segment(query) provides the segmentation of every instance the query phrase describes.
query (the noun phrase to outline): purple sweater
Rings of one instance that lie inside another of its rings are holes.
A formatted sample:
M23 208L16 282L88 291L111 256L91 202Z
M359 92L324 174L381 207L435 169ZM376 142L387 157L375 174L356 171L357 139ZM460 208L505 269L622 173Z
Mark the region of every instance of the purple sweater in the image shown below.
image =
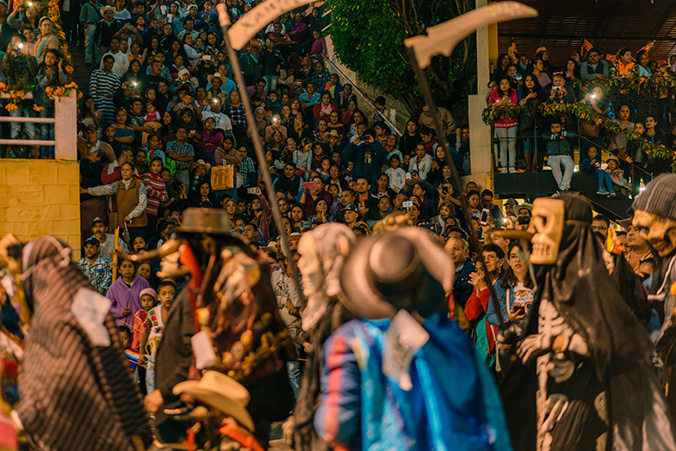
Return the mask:
M116 319L116 324L126 326L132 328L135 313L141 309L140 300L140 292L146 288L150 288L150 285L146 279L135 275L130 288L120 276L111 286L105 296L112 301L110 312ZM128 316L122 316L123 308L129 308L131 312Z

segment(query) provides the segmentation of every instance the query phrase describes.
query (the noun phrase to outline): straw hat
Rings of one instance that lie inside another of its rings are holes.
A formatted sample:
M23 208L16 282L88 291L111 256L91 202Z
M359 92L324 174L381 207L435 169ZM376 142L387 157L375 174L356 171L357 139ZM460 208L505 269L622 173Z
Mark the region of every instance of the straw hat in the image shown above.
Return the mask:
M184 393L192 396L200 402L221 412L233 418L241 425L251 432L255 430L252 418L246 409L250 399L250 395L246 388L230 377L217 371L206 371L199 382L193 380L182 382L173 387L173 392L176 396Z
M197 161L191 163L190 168L191 172L195 170L196 168L201 167L205 167L207 172L211 169L211 164L207 163L202 159L198 159Z
M213 80L218 78L222 85L223 83L223 77L221 73L220 72L216 72L216 73L207 77L208 83L211 85L213 85Z

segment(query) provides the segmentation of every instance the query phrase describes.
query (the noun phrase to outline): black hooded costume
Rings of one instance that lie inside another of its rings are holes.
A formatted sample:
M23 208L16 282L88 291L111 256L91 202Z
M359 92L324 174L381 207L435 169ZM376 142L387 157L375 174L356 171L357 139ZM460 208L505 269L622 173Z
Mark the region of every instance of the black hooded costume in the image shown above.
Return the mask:
M586 201L571 195L554 196L565 203L565 223L556 264L538 267L536 297L522 341L543 333L543 327L568 333L569 345L576 339L581 353L572 352L570 347L557 355L548 347L544 347L538 357L525 363L519 357L512 365L501 386L507 421L515 450L549 449L554 450L604 449L609 450L676 449L664 400L650 361L651 345L645 331L620 294L618 287L606 270L600 248L591 231L592 211ZM550 416L548 411L557 401L566 402L563 411Z

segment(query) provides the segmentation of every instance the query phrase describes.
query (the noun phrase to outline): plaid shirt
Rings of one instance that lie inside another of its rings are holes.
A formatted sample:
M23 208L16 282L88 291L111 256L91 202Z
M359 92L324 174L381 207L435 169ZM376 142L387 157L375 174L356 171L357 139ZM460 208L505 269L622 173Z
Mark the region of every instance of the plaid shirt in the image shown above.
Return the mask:
M92 266L86 257L81 258L76 264L80 268L96 291L107 290L112 283L112 270L111 266L112 262L109 258L99 255L99 256Z
M171 141L167 143L166 150L167 154L172 151L178 153L185 154L193 156L195 155L194 148L190 143L186 142L182 145L178 145L177 141ZM190 162L175 161L176 169L181 170L185 170L190 168Z
M243 186L248 188L256 185L256 180L255 180L257 172L253 160L247 156L240 162L239 167L239 172L243 178ZM250 174L253 173L253 175Z
M246 125L246 114L243 105L240 103L238 107L233 107L229 102L226 106L226 113L230 118L233 123L239 125Z

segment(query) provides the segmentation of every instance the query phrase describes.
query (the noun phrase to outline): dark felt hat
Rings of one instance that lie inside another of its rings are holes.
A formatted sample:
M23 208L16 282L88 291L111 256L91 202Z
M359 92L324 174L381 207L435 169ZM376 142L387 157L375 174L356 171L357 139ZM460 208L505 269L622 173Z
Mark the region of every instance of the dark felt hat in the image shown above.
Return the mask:
M355 315L371 319L392 318L401 309L418 312L424 317L444 307L446 293L452 289L454 270L452 261L442 248L431 240L427 232L415 227L407 227L400 229L372 236L361 241L348 256L341 274L342 302L349 311Z

